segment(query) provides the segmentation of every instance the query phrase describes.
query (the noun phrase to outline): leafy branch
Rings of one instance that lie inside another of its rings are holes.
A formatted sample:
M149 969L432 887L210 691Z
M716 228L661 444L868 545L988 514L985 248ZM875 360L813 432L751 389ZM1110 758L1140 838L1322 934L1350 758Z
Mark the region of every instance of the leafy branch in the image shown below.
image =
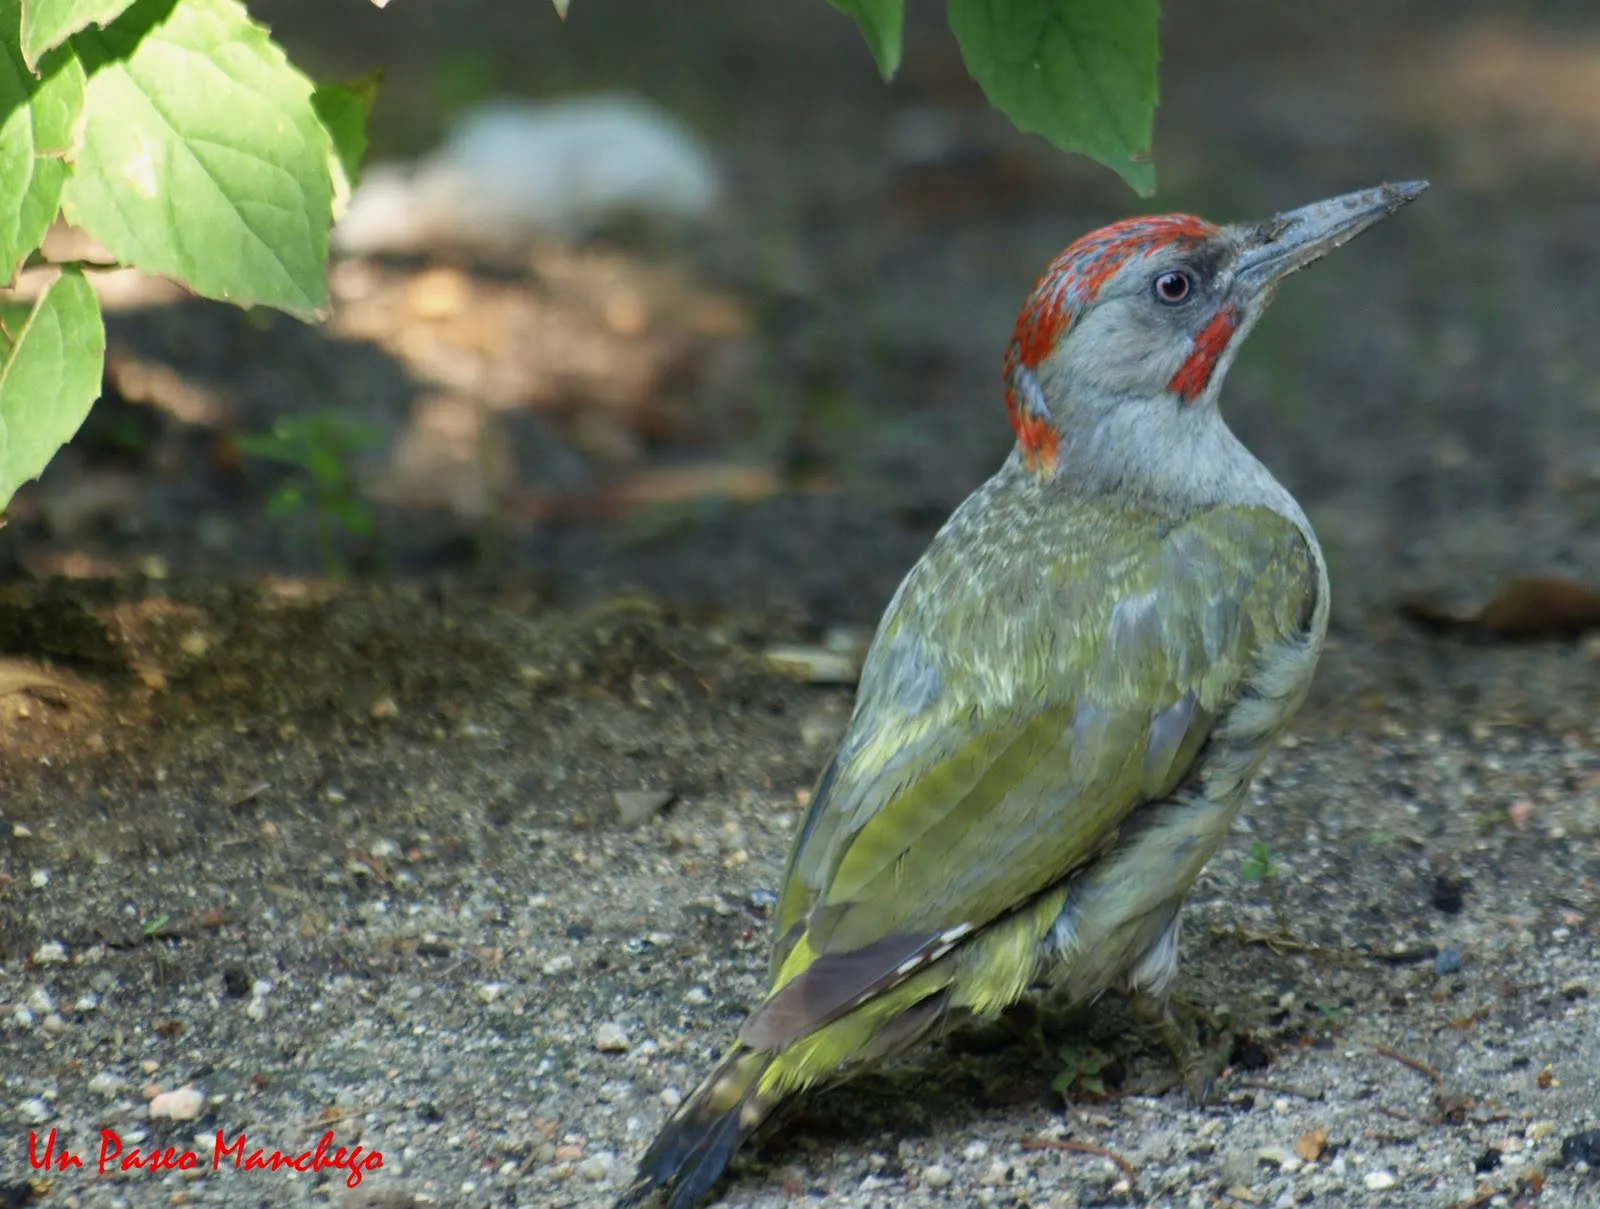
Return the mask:
M104 321L85 271L126 265L177 280L198 294L244 306L265 305L310 321L326 315L329 232L338 200L350 189L362 149L373 82L316 89L236 0L0 0L0 281L15 282L23 268L36 279L0 315L0 511L78 429L100 391L105 349ZM114 263L52 263L42 250L48 230L61 217L104 247Z
M1144 197L1155 191L1155 174L1150 152L1157 95L1159 0L947 0L947 15L968 71L991 101L1022 131L1039 134L1064 151L1084 154L1111 169ZM892 79L901 65L905 0L827 0L856 23L884 79ZM559 15L565 17L571 0L552 0Z

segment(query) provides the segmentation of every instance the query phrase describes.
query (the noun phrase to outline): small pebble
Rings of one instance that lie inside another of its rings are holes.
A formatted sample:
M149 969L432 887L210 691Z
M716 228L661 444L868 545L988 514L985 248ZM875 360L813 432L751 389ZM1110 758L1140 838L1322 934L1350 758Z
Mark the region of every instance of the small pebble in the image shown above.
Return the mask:
M1327 1148L1329 1138L1328 1131L1321 1129L1312 1129L1301 1134L1295 1139L1294 1147L1296 1155L1304 1162L1315 1162L1321 1157Z
M923 1169L921 1176L921 1183L931 1189L940 1189L948 1186L952 1180L951 1172L941 1164L933 1164Z
M602 1182L609 1176L616 1163L615 1155L609 1151L600 1151L578 1164L577 1171L583 1178L592 1182Z
M149 1103L149 1117L177 1120L193 1120L199 1116L205 1104L205 1095L194 1087L187 1086L158 1094Z
M54 1036L59 1036L67 1031L70 1027L60 1013L53 1012L46 1015L41 1023L42 1030Z
M568 954L561 954L544 963L542 967L542 973L548 976L555 976L569 971L575 966L574 958Z
M981 1186L990 1187L996 1187L1006 1184L1010 1176L1010 1166L1005 1160L997 1158L992 1160L979 1181Z
M610 1053L624 1053L632 1049L632 1044L625 1030L618 1023L608 1021L601 1024L596 1028L593 1040L594 1048L601 1052Z
M479 985L475 990L476 998L483 1004L488 1005L493 1003L498 999L505 989L506 984L498 982L487 982Z
M92 992L85 992L75 1001L73 1010L77 1013L86 1013L96 1010L100 1004L100 999L98 995Z
M49 885L50 877L49 870L37 869L30 874L30 883L33 888L37 889L41 889Z
M49 941L40 945L33 955L34 964L40 965L65 963L68 959L65 947L60 941Z
M967 1144L963 1151L963 1159L969 1162L976 1162L986 1157L989 1151L987 1144L981 1141L974 1141Z
M52 1011L56 1008L53 997L44 987L36 987L29 995L25 1004L35 1015L41 1015Z
M18 1115L25 1122L29 1124L41 1124L51 1119L55 1112L44 1099L35 1097L22 1101L18 1106Z
M614 792L613 799L619 819L623 826L634 827L649 821L673 802L677 796L674 791L666 789L645 789L641 790L619 790Z
M696 985L688 989L683 996L684 1003L695 1006L700 1006L709 1003L710 997L708 990L702 986Z
M127 1085L126 1080L114 1072L110 1071L101 1071L89 1079L87 1083L88 1090L107 1098L113 1097L123 1090Z
M661 1091L659 1095L660 1101L669 1111L677 1109L683 1101L683 1095L677 1088L668 1086Z
M1368 1190L1375 1191L1387 1190L1395 1186L1397 1181L1395 1175L1385 1170L1379 1169L1368 1172L1363 1179L1363 1183Z
M553 1156L557 1163L572 1163L582 1158L582 1147L575 1144L568 1143L557 1147Z
M1294 1173L1303 1166L1302 1160L1286 1147L1276 1146L1270 1146L1257 1149L1256 1156L1258 1163L1277 1168L1287 1173Z
M1453 974L1461 969L1463 961L1462 951L1454 947L1446 947L1438 952L1434 961L1434 969L1436 974L1441 975Z
M861 660L854 652L837 652L815 647L795 645L770 646L764 653L764 659L768 667L774 671L807 683L849 685L855 683L859 675Z

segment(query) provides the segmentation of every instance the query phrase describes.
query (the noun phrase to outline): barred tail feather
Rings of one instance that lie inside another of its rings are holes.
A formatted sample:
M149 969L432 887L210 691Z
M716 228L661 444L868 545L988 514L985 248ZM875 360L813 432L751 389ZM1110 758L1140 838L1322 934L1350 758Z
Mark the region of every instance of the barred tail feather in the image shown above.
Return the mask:
M639 1205L657 1191L666 1193L665 1209L690 1209L711 1191L742 1144L765 1118L774 1105L758 1096L758 1084L772 1061L771 1055L736 1046L665 1125L640 1161L634 1182L616 1204L616 1209Z

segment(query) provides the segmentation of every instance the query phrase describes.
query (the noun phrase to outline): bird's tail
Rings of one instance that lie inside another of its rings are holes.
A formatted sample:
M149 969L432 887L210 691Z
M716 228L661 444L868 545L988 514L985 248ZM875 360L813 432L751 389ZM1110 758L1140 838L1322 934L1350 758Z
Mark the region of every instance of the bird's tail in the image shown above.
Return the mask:
M737 1044L664 1126L639 1163L634 1182L616 1204L616 1209L637 1205L659 1189L667 1194L666 1209L687 1209L707 1194L724 1172L739 1147L770 1113L776 1102L765 1099L758 1092L759 1083L774 1056Z

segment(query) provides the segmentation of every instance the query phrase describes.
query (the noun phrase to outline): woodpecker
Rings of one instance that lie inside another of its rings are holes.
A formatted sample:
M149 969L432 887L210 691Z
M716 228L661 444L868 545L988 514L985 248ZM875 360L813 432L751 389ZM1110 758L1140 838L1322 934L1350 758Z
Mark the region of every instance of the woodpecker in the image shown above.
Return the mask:
M664 1192L668 1209L688 1209L711 1191L742 1142L786 1099L898 1052L950 1022L995 1016L1038 983L1085 1003L1114 988L1161 1000L1177 968L1181 906L1244 803L1252 777L1307 695L1323 643L1330 609L1327 565L1302 507L1224 423L1217 400L1229 366L1284 279L1415 199L1428 185L1420 180L1347 194L1244 225L1218 226L1184 213L1127 219L1081 237L1051 263L1023 306L1004 359L1004 399L1017 444L1000 469L957 508L891 598L864 665L850 726L818 782L792 850L776 910L769 989L715 1069L660 1130L619 1208Z

